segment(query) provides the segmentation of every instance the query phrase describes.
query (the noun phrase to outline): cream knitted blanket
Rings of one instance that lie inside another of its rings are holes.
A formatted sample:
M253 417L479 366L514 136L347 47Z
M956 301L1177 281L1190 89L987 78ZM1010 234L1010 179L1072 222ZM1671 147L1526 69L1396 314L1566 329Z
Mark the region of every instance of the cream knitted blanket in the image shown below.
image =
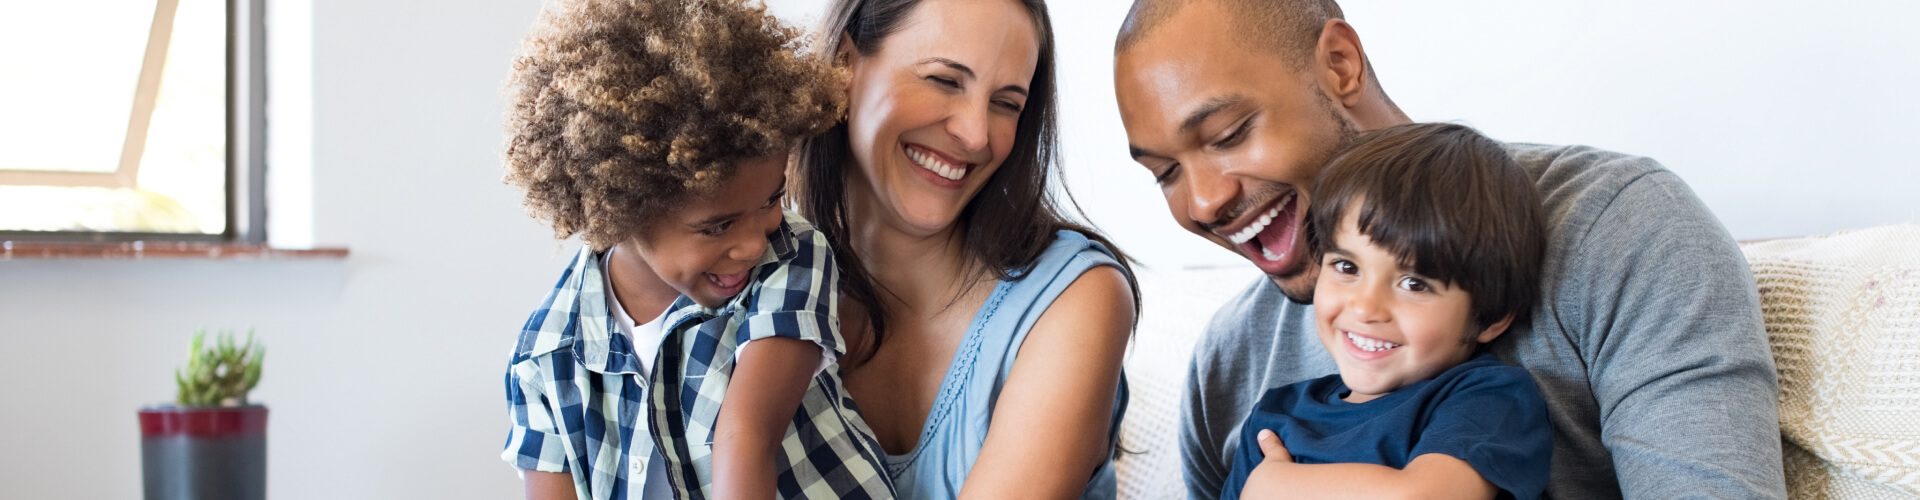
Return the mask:
M1767 241L1743 246L1758 285L1767 330L1780 376L1779 410L1784 446L1786 476L1791 498L1914 498L1920 495L1920 225L1902 224L1800 239Z

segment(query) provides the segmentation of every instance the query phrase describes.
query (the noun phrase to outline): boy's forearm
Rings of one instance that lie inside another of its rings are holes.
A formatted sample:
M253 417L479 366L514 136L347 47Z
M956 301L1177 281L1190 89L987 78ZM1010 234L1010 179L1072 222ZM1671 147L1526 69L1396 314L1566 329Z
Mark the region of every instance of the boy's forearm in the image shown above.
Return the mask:
M1401 498L1436 498L1493 499L1499 491L1463 461L1446 455L1428 454L1417 458L1404 469L1395 469L1384 465L1348 463L1332 464L1302 464L1267 462L1250 471L1240 498L1247 500L1271 499L1362 498L1394 499Z
M719 499L745 499L764 500L775 495L775 456L821 360L821 349L816 343L784 338L765 338L752 341L752 348L742 354L733 372L717 419L712 462L714 495Z

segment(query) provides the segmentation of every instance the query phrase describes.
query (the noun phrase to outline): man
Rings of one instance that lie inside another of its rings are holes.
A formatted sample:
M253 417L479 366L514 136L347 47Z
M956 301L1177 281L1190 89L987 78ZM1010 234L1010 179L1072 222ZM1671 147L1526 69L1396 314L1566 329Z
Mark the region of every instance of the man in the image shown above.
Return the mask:
M1529 369L1547 399L1555 434L1548 496L1559 498L1785 498L1775 400L1777 381L1750 272L1729 234L1678 177L1650 159L1579 147L1508 144L1509 152L1536 180L1545 201L1549 231L1540 302L1533 317L1489 346L1501 359ZM1182 454L1191 498L1218 498L1240 422L1266 389L1332 373L1336 368L1317 343L1310 306L1319 267L1306 252L1303 223L1313 179L1332 153L1360 132L1411 122L1376 81L1358 36L1331 0L1136 0L1116 43L1116 93L1133 155L1161 185L1171 213L1184 228L1246 257L1267 275L1218 311L1195 350L1183 411Z

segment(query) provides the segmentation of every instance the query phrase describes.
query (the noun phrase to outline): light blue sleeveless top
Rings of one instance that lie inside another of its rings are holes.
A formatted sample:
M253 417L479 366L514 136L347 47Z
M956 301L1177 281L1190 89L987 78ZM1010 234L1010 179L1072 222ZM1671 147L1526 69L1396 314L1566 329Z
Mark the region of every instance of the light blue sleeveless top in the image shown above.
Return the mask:
M1086 270L1103 264L1124 270L1105 246L1073 231L1061 230L1052 244L1017 281L1000 281L974 318L955 353L925 423L916 449L901 455L888 455L887 465L902 499L954 499L982 448L997 400L1027 333L1055 298ZM1097 468L1081 498L1113 499L1117 492L1111 461ZM1124 374L1113 407L1109 435L1111 443L1118 430L1128 397Z

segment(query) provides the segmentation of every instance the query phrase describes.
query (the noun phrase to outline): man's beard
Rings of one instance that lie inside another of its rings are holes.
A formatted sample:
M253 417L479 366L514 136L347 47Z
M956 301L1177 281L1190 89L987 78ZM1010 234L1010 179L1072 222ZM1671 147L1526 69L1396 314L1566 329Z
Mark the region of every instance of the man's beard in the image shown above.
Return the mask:
M1310 259L1291 273L1284 275L1269 275L1269 279L1273 281L1287 299L1298 304L1307 305L1312 303L1319 269L1318 251L1309 247ZM1326 152L1322 157L1323 165L1347 147L1352 144L1359 134L1357 125L1336 111L1330 98L1323 92L1316 92L1317 101L1322 111L1328 115L1336 127L1336 134L1333 143L1321 150ZM1320 230L1310 225L1301 229L1309 242L1316 239L1304 233ZM1309 191L1310 197L1317 194Z

